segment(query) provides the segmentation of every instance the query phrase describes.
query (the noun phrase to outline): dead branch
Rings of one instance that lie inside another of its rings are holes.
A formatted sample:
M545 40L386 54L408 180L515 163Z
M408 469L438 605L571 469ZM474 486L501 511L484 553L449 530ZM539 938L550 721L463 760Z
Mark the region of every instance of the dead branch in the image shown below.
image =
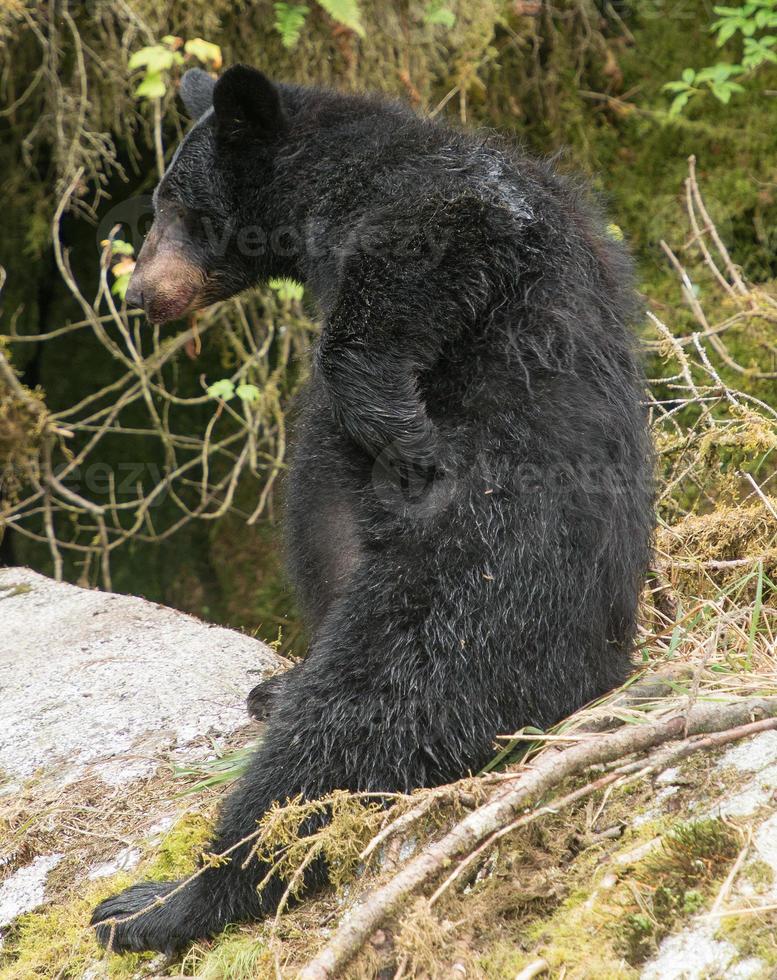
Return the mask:
M688 753L743 737L768 728L777 728L777 698L752 698L721 704L697 704L688 712L657 721L627 727L606 735L598 735L562 751L547 751L536 758L529 769L522 770L492 793L489 800L454 825L443 838L432 843L385 883L366 895L341 923L325 947L301 969L298 980L326 980L335 976L386 918L410 895L431 882L452 862L470 854L486 841L529 820L534 814L521 814L521 810L572 776L578 775L593 766L609 763L677 739L687 730L688 736L678 745L677 752ZM567 805L590 791L590 784L565 798ZM595 782L598 789L603 780L613 781L616 773L609 773ZM558 808L549 802L543 810ZM699 734L709 738L694 739ZM564 797L557 804L566 804Z

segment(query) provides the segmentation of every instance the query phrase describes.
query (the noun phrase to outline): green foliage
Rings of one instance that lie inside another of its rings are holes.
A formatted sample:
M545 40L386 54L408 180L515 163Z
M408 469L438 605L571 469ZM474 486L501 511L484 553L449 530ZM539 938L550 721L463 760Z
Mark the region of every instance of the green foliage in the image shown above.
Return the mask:
M741 847L741 842L736 832L720 818L703 818L678 824L663 838L661 850L647 859L644 864L645 880L654 883L659 880L663 887L675 890L682 890L684 900L689 886L702 886L714 881L737 855Z
M158 99L164 96L166 89L166 75L174 66L183 64L183 56L179 51L174 49L173 45L178 39L167 37L163 43L142 48L132 54L127 64L131 72L142 68L143 76L135 91L137 98Z
M323 8L332 19L353 31L362 38L365 34L360 9L357 0L318 0L319 6Z
M143 75L134 93L137 97L143 99L160 99L165 95L169 78L169 73L174 69L183 65L186 60L195 60L209 68L218 69L223 64L220 46L199 37L195 37L184 42L182 38L172 35L165 35L159 44L147 46L134 52L127 63L130 71L142 70Z
M739 7L715 6L714 11L720 18L711 25L711 31L717 35L717 43L720 48L737 33L741 33L745 39L752 39L758 30L777 28L777 3L773 0L753 0Z
M242 401L250 404L259 401L261 393L257 386L249 383L242 383L236 387L235 392L238 398Z
M302 29L310 12L309 7L303 4L292 4L284 2L275 2L273 6L274 14L274 28L280 36L283 47L290 50L296 47L300 39ZM355 33L361 37L365 36L358 0L317 0L318 4L332 19Z
M185 41L184 46L185 54L193 57L206 66L211 66L215 69L221 68L222 62L222 58L220 46L198 37Z
M300 283L288 278L276 278L269 280L268 284L282 302L301 301L304 294L304 286Z
M745 69L740 65L719 63L717 65L702 69L697 72L687 67L683 72L681 80L664 84L664 90L675 94L669 110L669 116L674 117L680 114L692 97L703 94L705 90L710 91L721 103L726 104L730 101L732 94L745 92L744 87L732 79L738 75L742 75Z
M428 4L424 12L423 19L425 24L430 25L440 25L449 29L453 27L456 21L456 15L447 5L446 0L432 0Z
M201 980L253 980L263 977L277 975L272 951L268 945L252 933L237 932L237 934L225 933L214 943L196 945L187 954L182 965L182 975L195 976Z
M115 276L114 280L111 286L111 293L116 296L122 301L124 301L131 278L131 273L122 273Z
M256 743L250 743L245 746L230 752L220 752L214 747L217 753L216 757L186 766L175 766L174 773L175 777L186 778L199 777L193 785L184 791L181 795L195 794L210 789L227 784L240 776L247 770L250 759L256 748Z
M744 93L745 88L739 83L732 80L736 77L750 74L766 63L777 63L777 53L773 49L777 42L777 34L767 33L772 30L777 31L777 0L754 0L739 7L716 6L713 11L720 16L709 28L716 37L717 46L721 47L738 34L742 36L742 52L737 62L716 64L697 71L687 67L683 72L680 80L666 83L663 90L674 95L669 111L670 117L678 117L691 99L709 92L723 104L728 104L734 94Z
M242 401L249 404L258 402L261 397L261 391L256 385L249 383L242 383L236 386L234 382L230 379L221 379L208 386L207 392L210 397L219 400L228 401L236 396Z
M111 250L112 254L126 257L130 257L134 256L134 247L131 243L118 239L113 239L111 242Z
M273 5L275 16L275 28L280 35L283 46L288 49L294 48L299 40L302 29L310 9L305 5L289 4L282 2L277 2Z
M110 241L111 253L118 260L113 263L111 270L114 279L111 289L112 294L124 301L135 264L134 257L134 248L131 243L118 239ZM101 245L105 246L109 242L103 241Z
M679 823L663 837L661 849L644 860L636 870L636 878L644 887L641 910L626 916L618 929L614 930L616 941L630 964L635 965L645 960L679 920L697 914L706 904L720 877L738 853L741 843L736 832L718 818L705 818L698 820Z
M235 384L229 379L221 379L208 386L207 391L208 395L212 398L227 401L235 396Z

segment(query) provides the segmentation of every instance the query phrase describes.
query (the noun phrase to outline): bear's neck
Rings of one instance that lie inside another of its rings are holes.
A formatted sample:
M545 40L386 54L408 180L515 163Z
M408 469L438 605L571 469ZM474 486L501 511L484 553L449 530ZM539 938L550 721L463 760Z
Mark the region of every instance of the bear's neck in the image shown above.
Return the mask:
M288 135L276 158L266 200L271 226L271 276L287 276L305 283L326 313L334 301L343 262L359 248L376 212L393 203L385 197L389 170L402 164L401 155L393 152L393 132L425 125L408 107L361 96L352 96L294 86L282 86L283 99L291 120Z

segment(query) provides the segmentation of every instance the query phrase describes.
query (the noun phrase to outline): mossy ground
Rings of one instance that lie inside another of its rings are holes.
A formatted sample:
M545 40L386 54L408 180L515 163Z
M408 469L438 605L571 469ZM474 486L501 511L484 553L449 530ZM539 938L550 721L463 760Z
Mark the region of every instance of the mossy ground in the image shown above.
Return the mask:
M5 980L32 980L36 978L80 978L98 959L102 962L107 976L119 978L136 976L140 968L154 957L149 955L107 956L101 951L88 924L94 905L126 887L139 877L162 880L184 875L192 871L211 830L211 824L202 813L189 813L180 818L143 860L134 874L121 873L92 882L72 880L73 864L66 873L60 872L50 878L46 888L56 896L43 910L22 915L12 926L0 952L0 979Z
M561 814L548 813L525 830L510 835L469 869L432 909L419 897L386 922L342 976L367 979L403 965L406 977L430 978L457 976L512 980L520 970L542 958L551 977L634 978L665 937L686 927L710 908L752 828L773 812L769 806L746 818L718 818L714 809L758 776L719 765L719 753L698 753L681 763L668 785L644 779L596 795ZM208 837L218 794L213 792L178 799L193 804L156 843L143 845L143 857L134 871L91 882L84 880L89 867L116 854L117 840L131 838L133 823L155 795L170 796L169 774L127 813L118 808L96 814L80 828L84 841L109 825L116 830L86 850L76 847L49 879L49 904L22 917L12 926L0 958L1 980L83 976L93 966L107 976L195 976L218 980L294 975L294 970L317 950L354 897L396 868L397 850L389 848L380 862L360 867L359 853L384 820L382 812L345 793L330 802L335 815L331 828L313 843L331 866L336 885L288 910L277 923L235 926L212 942L195 944L180 960L169 964L151 956L108 957L98 949L87 923L93 904L135 880L176 878L191 872ZM777 963L772 914L722 919L716 934L735 947L741 957L756 956L769 968ZM310 843L297 838L297 829L309 815L307 804L273 812L267 820L267 847L285 844L288 874L305 858ZM22 865L34 854L58 848L45 798L38 814L7 820L10 844L18 840L17 822L25 817L27 851L16 856ZM440 803L413 832L413 847L423 846L463 812L460 806ZM741 868L741 881L763 902L774 887L774 868L753 855ZM61 799L63 828L96 797L83 791ZM699 678L700 697L706 696L710 674ZM31 796L42 791L32 782L26 792ZM567 792L580 782L570 781L558 791Z

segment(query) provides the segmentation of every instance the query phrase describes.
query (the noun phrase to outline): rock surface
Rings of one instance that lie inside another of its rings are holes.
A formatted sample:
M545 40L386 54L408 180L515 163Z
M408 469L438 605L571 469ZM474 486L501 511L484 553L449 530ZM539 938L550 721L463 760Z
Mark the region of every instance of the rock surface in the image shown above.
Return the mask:
M245 698L249 690L264 677L288 665L262 642L237 632L204 623L190 616L135 597L92 591L53 581L27 569L0 569L0 682L3 722L0 732L0 770L14 777L27 777L40 768L59 770L63 778L73 779L89 765L110 782L123 782L152 772L160 752L178 751L207 733L224 735L246 724Z
M131 832L124 848L107 846L107 865L88 867L94 855L83 847L96 833L94 826L81 836L63 833L51 811L91 812L104 803L107 825L98 829L109 840L124 840L131 803L142 800L142 819L131 820L141 843L155 822L172 822L183 807L176 797L182 787L172 784L170 759L180 762L212 755L214 742L250 727L245 705L247 692L264 677L288 667L287 662L258 640L138 598L87 590L53 581L25 568L0 569L0 810L0 927L47 898L46 878L66 854L90 879L128 866L121 855L138 855ZM71 826L82 817L67 816ZM20 837L19 828L30 826Z

